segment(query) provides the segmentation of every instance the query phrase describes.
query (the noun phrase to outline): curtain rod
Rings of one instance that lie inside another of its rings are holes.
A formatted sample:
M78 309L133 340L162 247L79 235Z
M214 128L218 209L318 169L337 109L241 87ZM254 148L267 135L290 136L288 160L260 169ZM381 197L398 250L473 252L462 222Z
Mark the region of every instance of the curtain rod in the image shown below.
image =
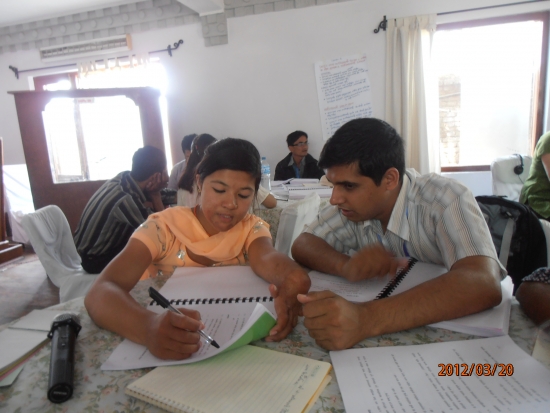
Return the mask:
M77 66L79 63L69 63L67 64L37 68L21 70L18 70L18 68L10 65L9 69L13 71L17 79L19 79L19 74L21 73L35 71L51 69L62 68L66 67ZM171 58L172 56L172 51L178 49L180 45L185 42L181 39L177 42L173 43L173 45L168 45L166 49L162 49L148 52L148 54L164 52L168 52ZM118 58L127 58L131 56L131 54L124 56L111 57L95 60L95 62L100 62L106 60Z
M438 16L446 15L465 12L476 11L504 7L533 3L542 2L548 0L529 0L527 1L518 2L512 3L504 4L474 8L445 12L437 13ZM386 31L387 27L387 20L385 15L383 19L379 24L378 28L374 29L374 33L378 33L381 29Z

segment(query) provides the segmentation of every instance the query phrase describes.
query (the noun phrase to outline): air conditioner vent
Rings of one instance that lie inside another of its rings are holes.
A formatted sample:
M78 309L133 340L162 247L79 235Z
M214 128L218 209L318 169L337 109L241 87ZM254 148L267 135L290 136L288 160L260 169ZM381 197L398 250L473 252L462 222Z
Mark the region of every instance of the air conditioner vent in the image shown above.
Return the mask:
M122 35L118 36L98 39L56 46L45 47L40 49L40 56L42 61L49 61L64 60L74 58L79 58L87 56L92 56L123 51L131 50L131 39L130 35Z

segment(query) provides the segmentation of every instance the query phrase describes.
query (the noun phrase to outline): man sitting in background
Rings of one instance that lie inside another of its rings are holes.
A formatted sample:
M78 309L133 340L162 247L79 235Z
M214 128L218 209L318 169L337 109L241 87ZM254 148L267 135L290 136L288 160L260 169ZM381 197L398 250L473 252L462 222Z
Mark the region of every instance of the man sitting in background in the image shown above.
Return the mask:
M182 150L184 154L184 159L173 166L169 179L167 186L168 189L177 190L179 180L183 174L187 162L191 153L192 143L197 134L190 134L183 137L181 144Z
M165 187L168 180L165 154L160 150L151 146L146 146L136 151L132 159L132 170L122 172L101 186L86 205L74 236L76 248L82 260L82 266L89 273L100 273L111 260L124 248L135 229L146 220L151 213L164 209L161 198L160 190Z
M361 303L352 303L330 291L311 292L297 297L303 305L304 324L319 345L332 351L348 348L366 338L456 318L481 311L499 304L501 300L500 281L507 271L499 264L489 230L472 193L458 182L435 174L421 176L413 169L405 170L403 140L388 123L374 118L363 118L350 121L337 130L324 146L318 164L327 171L326 177L334 186L330 203L294 242L292 252L294 259L308 268L340 276L352 282L396 273L397 267L406 265L406 258L413 257L420 261L445 266L449 272L392 297Z
M302 131L295 131L288 135L286 140L290 153L281 161L276 165L274 180L287 180L291 178L315 178L320 179L324 174L323 170L319 168L317 160L308 154L308 135Z

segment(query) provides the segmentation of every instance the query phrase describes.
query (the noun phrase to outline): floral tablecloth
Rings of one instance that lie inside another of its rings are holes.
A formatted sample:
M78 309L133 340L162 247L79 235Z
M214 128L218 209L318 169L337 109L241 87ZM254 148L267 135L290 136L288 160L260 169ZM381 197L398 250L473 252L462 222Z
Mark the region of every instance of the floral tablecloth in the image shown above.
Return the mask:
M99 328L92 322L83 305L83 298L79 298L53 307L53 309L78 312L82 325L82 329L78 337L76 347L75 385L73 397L67 402L57 405L49 402L46 396L51 348L50 343L43 347L26 365L13 385L0 389L0 412L42 413L53 412L161 412L161 409L126 395L124 391L127 385L151 370L145 369L122 371L101 371L100 366L123 339L119 336ZM372 347L420 344L471 339L475 337L440 329L424 327L364 340L357 347ZM329 353L316 345L301 322L288 338L278 343L255 342L254 345L279 351L330 362ZM512 307L509 336L524 350L530 354L537 334L537 328L523 313L515 301ZM336 378L333 372L331 381L310 412L328 412L335 413L344 412L343 403ZM145 305L148 300L147 288L152 285L157 288L161 287L167 279L160 277L156 279L140 281L131 294L140 302ZM0 329L8 327L4 325Z

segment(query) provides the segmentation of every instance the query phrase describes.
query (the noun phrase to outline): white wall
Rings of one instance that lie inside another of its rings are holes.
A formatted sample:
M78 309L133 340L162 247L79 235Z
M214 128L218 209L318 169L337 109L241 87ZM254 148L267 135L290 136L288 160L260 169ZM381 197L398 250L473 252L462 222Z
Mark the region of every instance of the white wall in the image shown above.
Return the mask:
M178 148L182 136L189 133L207 132L219 138L230 136L249 139L255 143L262 154L267 156L272 168L288 152L284 139L288 133L297 129L305 130L310 136L310 152L317 158L323 145L314 71L314 62L360 53L367 53L375 117L384 117L384 97L385 33L372 33L385 14L388 18L482 7L506 2L495 0L484 0L482 5L476 0L390 0L382 2L375 0L358 0L341 3L228 19L229 45L205 47L200 24L187 25L133 35L134 50L138 53L163 48L181 38L186 42L170 57L166 54L159 55L166 68L169 78L168 104L170 129L173 146ZM5 164L25 163L13 98L6 90L28 90L28 76L23 75L17 81L7 65L17 66L20 70L42 66L36 50L0 55L0 67L4 68L0 80L0 136L4 137ZM28 75L45 75L47 71L28 73Z

